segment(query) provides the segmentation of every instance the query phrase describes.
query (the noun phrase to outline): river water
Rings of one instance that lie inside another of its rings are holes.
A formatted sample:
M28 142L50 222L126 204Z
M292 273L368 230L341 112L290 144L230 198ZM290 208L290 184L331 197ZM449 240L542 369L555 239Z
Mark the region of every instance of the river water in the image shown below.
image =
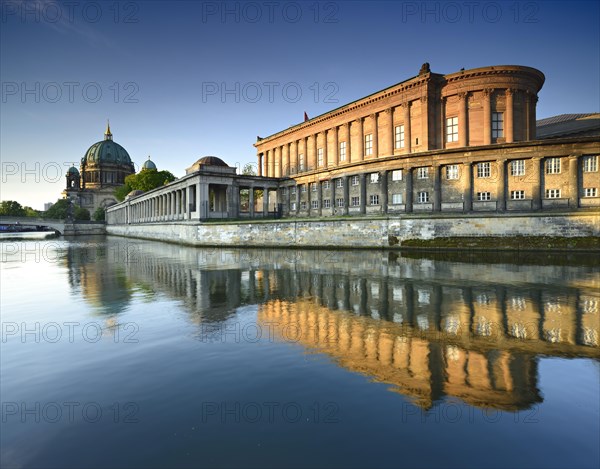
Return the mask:
M1 242L1 467L479 467L598 467L600 463L600 269L597 255L550 254L394 253L379 251L259 250L201 249L156 242L106 237Z

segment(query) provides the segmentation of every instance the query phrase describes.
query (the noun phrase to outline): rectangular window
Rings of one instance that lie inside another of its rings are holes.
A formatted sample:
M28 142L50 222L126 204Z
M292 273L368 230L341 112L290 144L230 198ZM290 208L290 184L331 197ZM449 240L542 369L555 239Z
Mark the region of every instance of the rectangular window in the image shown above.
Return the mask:
M447 142L449 143L458 141L458 117L452 117L446 119L446 130Z
M319 167L323 166L323 148L318 148L318 165Z
M338 178L337 180L336 178L336 187L339 188L343 188L343 180L342 178Z
M291 195L294 196L296 195L297 189L296 187L292 187L291 190Z
M503 112L492 112L492 138L496 138L495 139L504 137L503 130Z
M372 155L373 151L373 136L372 134L369 134L365 135L365 156L369 156Z
M311 208L314 209L318 209L318 204L319 204L317 200L313 200L312 202L311 200Z
M359 184L359 177L357 176L352 176L351 182L352 186L358 186Z
M324 180L322 184L323 184L323 189L329 189L330 187L330 181L328 180Z
M307 208L307 203L306 201L302 201L301 204L301 208L302 210L306 210Z
M418 168L417 169L417 179L428 179L428 167L420 167Z
M323 207L326 208L330 208L331 206L331 200L329 199L324 199L323 202Z
M291 205L291 209L292 211L296 211L296 202L292 202Z
M549 174L559 174L561 171L561 162L560 158L548 158L546 161L546 173Z
M337 200L336 198L336 203L337 207L343 208L344 206L344 199L342 198L338 198Z
M373 183L379 183L380 178L380 174L378 173L371 173L370 176L370 182Z
M392 204L401 204L403 203L403 199L402 194L392 194Z
M429 201L429 196L428 192L424 192L424 191L418 193L418 202L421 203L428 203Z
M339 157L339 161L341 162L345 162L346 160L346 142L344 141L342 142L340 142Z
M370 195L370 205L379 205L379 195L375 195Z
M311 187L311 191L314 192L318 191L317 190L317 183L310 183Z
M511 176L521 176L525 175L525 160L516 160L511 162Z
M360 205L360 197L352 197L351 200L351 204L354 208L355 207Z
M521 200L525 199L525 191L523 190L513 190L515 191L511 191L510 196L511 200Z
M584 196L587 197L597 197L597 188L585 188L584 191Z
M392 181L401 181L402 179L402 170L393 170L392 173Z
M584 156L583 159L583 171L586 172L594 172L598 171L598 156L594 155L592 156Z
M450 165L446 166L446 179L451 180L455 180L459 178L458 167L458 165Z
M561 193L560 189L546 189L546 193L545 191L546 197L548 199L559 198L561 197Z
M480 201L487 201L491 200L491 193L489 192L477 192L477 200Z
M301 191L302 193L306 193L307 191L307 185L305 184L303 184L299 187L301 187Z
M484 163L478 163L477 166L477 177L480 178L489 178L491 174L491 165L488 161Z
M282 195L283 197L287 196L288 191L287 187L283 187L282 190Z
M395 149L405 148L404 147L404 125L400 125L395 127Z
M299 155L299 171L304 171L305 167L304 155L305 154L301 153Z

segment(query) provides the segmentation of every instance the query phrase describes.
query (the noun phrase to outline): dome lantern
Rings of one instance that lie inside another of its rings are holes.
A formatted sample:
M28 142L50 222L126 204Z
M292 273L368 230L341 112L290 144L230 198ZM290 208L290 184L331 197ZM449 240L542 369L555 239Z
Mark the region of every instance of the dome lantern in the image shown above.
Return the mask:
M105 140L113 140L113 136L110 129L110 124L108 119L107 122L107 126L106 130L104 134L105 138Z

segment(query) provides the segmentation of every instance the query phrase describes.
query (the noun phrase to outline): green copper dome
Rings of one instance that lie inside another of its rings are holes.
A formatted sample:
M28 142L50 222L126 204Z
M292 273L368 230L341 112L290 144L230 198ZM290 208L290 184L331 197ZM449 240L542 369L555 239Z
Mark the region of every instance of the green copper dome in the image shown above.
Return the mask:
M154 162L151 161L150 156L149 156L147 161L144 162L142 166L142 169L153 170L157 170L157 168Z
M78 170L75 166L71 166L68 170L67 172L70 174L74 174L79 175L79 171Z
M130 166L132 163L131 159L127 151L119 144L113 141L109 125L107 127L104 140L97 142L90 146L82 160L82 163L96 165L108 164L111 165L125 165Z

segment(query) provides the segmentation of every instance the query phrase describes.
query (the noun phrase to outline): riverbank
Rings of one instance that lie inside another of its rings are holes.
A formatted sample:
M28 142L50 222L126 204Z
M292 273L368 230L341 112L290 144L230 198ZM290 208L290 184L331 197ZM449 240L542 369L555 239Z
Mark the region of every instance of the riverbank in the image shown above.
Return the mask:
M195 246L304 248L371 249L541 250L600 251L600 211L584 211L575 213L484 215L480 214L432 215L416 215L397 217L347 217L343 218L228 221L212 221L208 223L193 221L163 222L131 225L106 225L107 234L135 238L157 240Z

